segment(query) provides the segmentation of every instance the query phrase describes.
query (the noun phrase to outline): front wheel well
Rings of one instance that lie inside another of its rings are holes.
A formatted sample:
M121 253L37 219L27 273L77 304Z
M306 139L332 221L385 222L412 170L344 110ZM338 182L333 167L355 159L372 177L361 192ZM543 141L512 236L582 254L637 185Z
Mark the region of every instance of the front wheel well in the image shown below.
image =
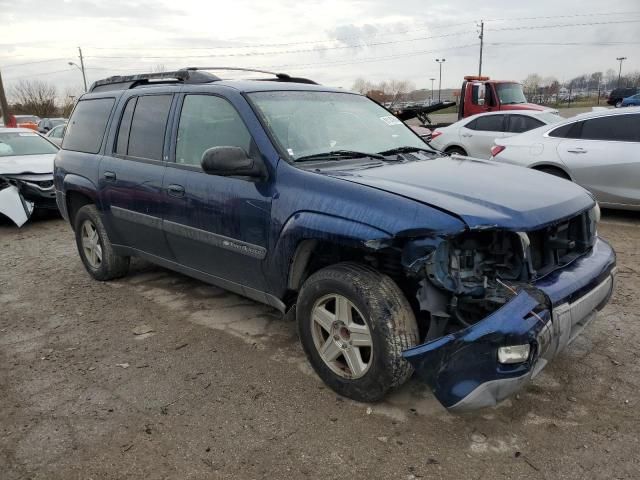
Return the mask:
M366 265L388 276L397 283L410 302L414 299L417 286L408 279L401 262L401 248L390 247L375 251L321 240L304 240L298 245L289 268L288 281L288 303L293 303L304 283L311 275L324 268L343 262L351 262Z
M78 211L84 206L88 204L93 204L94 202L90 197L80 192L76 191L68 191L66 195L66 201L67 211L70 223L73 229L74 228L75 222L75 217Z
M464 148L457 145L451 145L444 150L444 152L449 154L456 153L466 156L467 154L466 150Z

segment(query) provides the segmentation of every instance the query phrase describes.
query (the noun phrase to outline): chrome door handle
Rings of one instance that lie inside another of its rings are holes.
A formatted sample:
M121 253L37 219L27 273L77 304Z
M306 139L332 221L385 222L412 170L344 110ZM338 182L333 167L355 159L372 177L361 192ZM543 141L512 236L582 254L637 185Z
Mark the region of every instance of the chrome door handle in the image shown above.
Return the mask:
M105 171L103 174L105 180L110 181L115 181L116 179L116 174L113 172L109 171Z
M461 134L462 137L471 137L474 135L470 134Z

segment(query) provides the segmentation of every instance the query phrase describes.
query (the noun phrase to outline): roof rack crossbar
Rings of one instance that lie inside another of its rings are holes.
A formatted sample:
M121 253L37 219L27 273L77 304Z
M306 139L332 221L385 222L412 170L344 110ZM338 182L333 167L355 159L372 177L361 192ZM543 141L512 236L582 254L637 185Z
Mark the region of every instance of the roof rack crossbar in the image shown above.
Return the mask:
M228 71L240 71L247 72L262 73L275 76L279 81L286 82L306 83L311 84L318 84L314 81L306 78L298 77L291 77L288 73L275 72L266 70L249 68L237 67L187 67L186 70L193 71L227 70Z

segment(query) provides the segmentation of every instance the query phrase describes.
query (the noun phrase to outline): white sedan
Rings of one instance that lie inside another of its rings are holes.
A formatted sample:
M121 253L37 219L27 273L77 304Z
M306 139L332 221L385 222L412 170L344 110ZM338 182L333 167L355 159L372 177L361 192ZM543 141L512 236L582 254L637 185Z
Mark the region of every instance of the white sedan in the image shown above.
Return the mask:
M499 161L536 169L573 181L591 191L602 206L621 209L640 210L640 107L631 107L627 109L613 109L590 112L573 117L557 125L544 127L508 139L498 138L492 150L492 160Z
M544 111L524 110L505 110L501 111L484 113L468 117L446 127L438 128L433 131L429 144L434 148L449 154L456 154L485 159L491 158L491 149L495 139L513 136L542 126L559 122L563 120L555 111L549 110Z

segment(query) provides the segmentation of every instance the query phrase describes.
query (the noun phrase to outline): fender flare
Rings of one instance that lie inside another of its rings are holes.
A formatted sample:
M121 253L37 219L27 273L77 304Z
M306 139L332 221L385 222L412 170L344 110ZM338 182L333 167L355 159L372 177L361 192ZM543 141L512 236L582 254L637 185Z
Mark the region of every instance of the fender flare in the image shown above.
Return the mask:
M393 237L390 233L365 223L346 218L308 211L294 213L283 225L274 248L269 257L270 265L266 270L273 272L272 284L279 293L283 293L288 289L295 289L296 283L300 281L304 268L309 260L314 249L318 242L327 242L353 248L373 248L365 243L371 241L389 240Z

